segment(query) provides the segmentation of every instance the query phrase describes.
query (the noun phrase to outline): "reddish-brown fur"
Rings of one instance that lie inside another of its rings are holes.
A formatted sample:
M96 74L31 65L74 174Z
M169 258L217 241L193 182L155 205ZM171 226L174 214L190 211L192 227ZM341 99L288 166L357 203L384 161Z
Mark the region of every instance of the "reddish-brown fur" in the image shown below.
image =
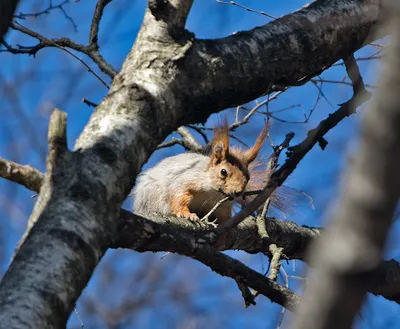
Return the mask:
M267 124L259 135L255 143L251 148L244 150L237 148L230 148L229 143L229 127L227 121L225 120L214 129L214 135L212 143L212 152L210 156L210 160L206 169L208 171L211 184L209 187L204 181L196 181L196 173L194 172L193 181L187 183L184 189L184 193L177 193L171 196L169 200L171 211L177 216L186 218L192 220L197 220L202 217L221 199L228 195L233 199L242 195L245 189L251 175L251 171L259 165L255 161L269 130ZM233 201L229 201L220 206L214 213L214 217L218 219L218 223L226 222L231 217ZM202 213L197 213L190 210L191 205L196 208L199 202L203 202Z

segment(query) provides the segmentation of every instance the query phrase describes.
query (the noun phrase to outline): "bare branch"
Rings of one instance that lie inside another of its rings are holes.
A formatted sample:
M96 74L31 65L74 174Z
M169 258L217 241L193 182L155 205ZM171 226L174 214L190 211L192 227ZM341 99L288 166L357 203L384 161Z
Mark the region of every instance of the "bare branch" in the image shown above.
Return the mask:
M104 9L112 0L98 0L92 20L90 31L89 40L89 47L93 47L93 48L97 49L99 48L98 41L98 34L100 21L102 17Z
M15 54L22 54L35 55L40 50L47 47L56 47L68 52L72 56L80 61L93 73L93 72L83 60L65 49L67 47L85 54L93 60L98 66L100 70L112 78L118 73L109 63L108 64L100 54L97 48L90 46L86 46L76 43L69 39L64 37L59 39L49 39L23 26L17 22L11 25L12 28L37 39L41 42L34 46L24 46L18 45L18 49L13 47L3 40L3 44L8 52Z
M91 107L96 107L99 105L85 98L82 98L82 102L86 104Z
M231 199L230 197L226 197L217 202L214 206L204 217L200 219L201 221L206 222L209 220L209 216L211 216L222 204L226 202L230 199Z
M370 98L370 93L365 93L363 94L354 96L337 110L324 120L322 120L316 128L308 132L307 138L297 145L289 148L291 153L285 164L272 175L271 179L261 193L249 204L227 222L217 228L217 233L222 234L228 231L233 227L237 226L241 221L258 209L261 205L286 179L294 170L303 157L310 151L315 144L319 143L323 149L327 143L323 138L323 136L345 118L355 113L357 107Z
M19 14L14 15L14 18L23 19L29 18L30 17L37 18L43 15L47 15L53 10L58 9L62 12L65 17L71 24L75 32L77 32L77 26L72 18L67 13L64 7L66 4L70 2L70 0L65 0L60 3L56 5L52 4L51 0L48 6L48 7L43 10L33 13L24 13L20 12Z
M353 55L350 56L344 59L344 63L349 77L352 82L353 90L354 94L356 94L360 92L364 92L366 91L364 83L361 75L359 69L358 65Z
M279 91L270 96L265 100L259 103L252 109L249 112L242 120L237 120L232 124L229 127L230 130L234 130L238 127L242 125L247 123L253 114L254 115L262 106L267 105L268 105L269 102L277 98L283 91Z
M194 255L189 256L198 260L211 268L220 275L230 277L236 280L240 280L247 286L252 288L277 303L292 311L293 311L300 302L301 298L288 289L265 277L261 274L251 269L240 262L208 246L204 246L195 251Z
M251 31L240 32L225 39L194 41L191 53L210 54L210 58L204 55L194 56L193 60L196 64L196 73L201 72L205 84L212 81L212 87L204 89L208 103L202 103L198 94L204 95L200 91L191 93L191 97L199 107L197 108L204 110L211 100L221 108L234 107L271 92L283 90L287 87L304 84L340 59L351 54L361 46L372 40L371 29L379 17L379 1L375 0L366 2L333 0L329 4L329 8L325 6L326 2L314 1L308 6ZM313 62L309 58L320 58L318 69ZM360 29L349 29L349 23L364 27ZM280 49L276 52L265 51L265 44L270 49ZM241 40L253 40L250 46ZM242 68L245 68L249 76L243 76ZM199 70L200 64L204 62L204 70ZM268 81L268 86L262 85L260 81ZM243 93L243 85L246 85L246 92ZM288 65L295 62L299 65ZM316 37L324 34L324 38ZM279 77L275 75L279 70ZM342 19L344 14L347 19ZM312 20L318 17L318 21ZM272 31L268 26L273 27ZM193 87L191 91L197 89Z
M34 168L29 165L21 165L17 163L4 159L0 157L0 176L11 181L24 186L29 190L39 192L43 181L43 174L38 170Z
M273 16L262 11L257 11L244 6L237 3L233 1L227 1L215 0L220 4L233 5L246 10L247 11L254 13L260 14L273 19L277 19L277 17Z
M52 151L57 152L60 148L63 152L67 147L66 124L67 114L58 109L55 109L52 114L50 118L49 130L48 135L48 140L50 151L51 153Z
M203 148L204 147L197 142L197 141L189 131L189 130L182 126L177 129L177 133L182 136L182 140L185 146L186 144L187 148L196 151L201 151Z
M177 129L177 133L182 136L182 139L178 139L173 137L171 140L164 142L158 145L157 148L158 149L170 147L174 145L180 145L186 149L186 150L190 150L198 152L203 150L203 146L199 144L193 136L185 127L182 126Z
M27 34L40 40L40 43L36 46L27 48L20 46L20 49L28 50L28 53L32 54L36 53L40 49L49 46L53 46L58 48L64 51L82 63L106 88L110 88L106 82L95 72L91 68L87 63L70 51L64 46L60 44L68 45L70 48L78 50L86 54L90 57L90 52L85 51L87 47L77 44L66 38L62 38L61 40L55 40L48 39L33 31L23 26L17 22L11 25L13 29L21 31ZM15 53L19 51L14 49L4 42L3 43L10 52ZM99 66L99 63L94 60ZM58 43L57 41L62 41Z
M245 303L245 307L249 307L251 305L256 305L256 303L254 299L254 297L247 286L239 279L236 279L236 282L240 291L241 291L242 295L243 298Z
M278 277L279 272L281 265L281 258L283 254L283 248L278 247L276 244L270 244L269 249L272 255L272 257L270 261L270 270L269 279L276 281Z
M50 120L48 134L48 139L49 151L46 164L47 172L43 181L43 186L53 186L58 169L57 167L68 150L67 146L66 125L67 114L59 109L55 109L50 117ZM13 261L19 250L27 238L32 228L35 224L39 216L43 210L50 196L49 193L45 191L39 194L39 198L35 205L28 222L26 230L18 243L11 260Z
M209 140L207 136L204 132L201 127L198 127L194 125L188 125L186 126L194 130L199 133L202 137L205 143L208 144L209 142Z

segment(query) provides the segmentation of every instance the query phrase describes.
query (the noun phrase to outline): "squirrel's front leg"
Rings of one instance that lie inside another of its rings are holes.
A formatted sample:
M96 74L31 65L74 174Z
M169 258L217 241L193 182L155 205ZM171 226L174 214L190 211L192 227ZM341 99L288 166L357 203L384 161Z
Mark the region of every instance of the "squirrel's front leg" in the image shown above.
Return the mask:
M192 221L200 220L196 213L191 213L189 209L189 205L192 199L193 199L193 195L191 193L187 192L186 193L180 194L179 193L171 196L169 202L170 202L170 206L172 213L178 217L181 217L186 218Z

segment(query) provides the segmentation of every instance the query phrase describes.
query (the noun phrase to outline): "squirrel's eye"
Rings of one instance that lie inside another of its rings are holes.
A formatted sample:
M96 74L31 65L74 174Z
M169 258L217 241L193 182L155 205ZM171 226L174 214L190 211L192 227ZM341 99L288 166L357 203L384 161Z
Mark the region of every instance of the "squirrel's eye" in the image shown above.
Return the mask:
M221 171L220 172L222 176L227 177L228 173L227 173L226 169L221 169Z

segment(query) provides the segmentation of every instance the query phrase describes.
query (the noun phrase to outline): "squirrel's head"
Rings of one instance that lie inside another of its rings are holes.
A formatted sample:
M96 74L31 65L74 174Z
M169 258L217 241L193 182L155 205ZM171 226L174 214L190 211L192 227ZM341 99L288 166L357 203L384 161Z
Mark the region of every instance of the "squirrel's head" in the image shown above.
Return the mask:
M259 135L254 145L246 150L244 150L237 148L230 148L229 143L229 127L226 118L222 123L214 129L214 135L212 143L212 151L208 168L212 174L213 185L215 189L224 194L233 198L241 196L244 192L247 184L250 178L249 166L256 158L262 146L268 131L268 126L266 125Z

